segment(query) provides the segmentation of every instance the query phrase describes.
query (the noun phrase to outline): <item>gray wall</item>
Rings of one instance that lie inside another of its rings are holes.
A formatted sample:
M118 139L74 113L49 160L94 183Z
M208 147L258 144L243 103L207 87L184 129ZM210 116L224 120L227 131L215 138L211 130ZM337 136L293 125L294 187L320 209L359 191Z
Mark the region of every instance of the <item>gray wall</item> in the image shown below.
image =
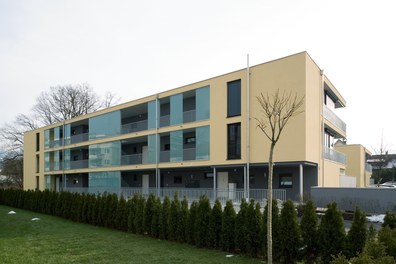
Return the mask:
M340 209L348 211L354 211L356 206L357 206L363 211L367 213L384 213L387 211L396 211L396 188L329 188L311 187L311 197L317 207L324 207L331 202L335 201Z

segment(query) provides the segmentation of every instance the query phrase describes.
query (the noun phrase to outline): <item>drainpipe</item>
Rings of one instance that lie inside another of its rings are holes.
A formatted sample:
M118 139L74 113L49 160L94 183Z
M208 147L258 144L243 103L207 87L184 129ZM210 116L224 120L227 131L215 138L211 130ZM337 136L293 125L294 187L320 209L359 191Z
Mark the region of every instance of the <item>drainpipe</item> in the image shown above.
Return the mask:
M247 54L247 62L246 75L247 93L246 91L247 97L247 102L246 100L247 105L246 110L247 110L246 119L246 135L247 133L246 140L247 138L246 145L247 145L246 150L247 158L246 171L246 175L245 196L248 200L249 198L249 193L250 185L249 187L250 175L250 75L249 58L249 54Z
M63 120L62 128L63 128L62 146L62 176L64 183L63 182L64 187L65 188L61 191L66 190L66 185L65 168L65 150L64 152L65 146L65 120Z
M320 70L321 80L321 88L320 95L321 97L319 101L320 117L320 124L321 128L320 135L320 142L319 147L321 170L321 179L322 177L321 183L321 187L324 187L324 159L323 154L324 146L323 142L324 130L323 111L323 107L324 101L323 103L324 97L324 70L322 69Z
M156 196L159 197L160 193L160 187L159 170L158 165L159 149L158 139L159 135L158 136L159 122L159 117L158 119L159 114L158 111L159 111L158 107L159 101L159 96L157 93L155 101L156 111L155 125L156 129L156 150L155 157L156 163L156 173L155 171L156 177L156 186L157 192Z

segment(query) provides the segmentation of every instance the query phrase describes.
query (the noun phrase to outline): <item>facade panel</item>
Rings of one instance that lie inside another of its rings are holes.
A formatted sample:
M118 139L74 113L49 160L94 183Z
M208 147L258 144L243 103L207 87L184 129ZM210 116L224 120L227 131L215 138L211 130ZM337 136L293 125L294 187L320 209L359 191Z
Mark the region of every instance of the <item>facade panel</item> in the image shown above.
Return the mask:
M89 140L93 140L108 137L120 135L121 123L121 112L119 111L115 111L109 113L94 117L90 118L89 121Z

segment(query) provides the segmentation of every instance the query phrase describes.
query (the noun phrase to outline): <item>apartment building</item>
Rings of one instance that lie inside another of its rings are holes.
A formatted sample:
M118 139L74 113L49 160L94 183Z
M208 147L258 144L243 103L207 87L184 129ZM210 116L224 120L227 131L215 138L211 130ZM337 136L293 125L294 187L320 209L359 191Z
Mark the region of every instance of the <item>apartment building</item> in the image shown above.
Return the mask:
M347 154L334 150L335 139L346 139L346 125L335 113L337 108L345 107L345 100L306 51L293 55L243 69L136 100L25 133L24 189L42 189L98 192L107 191L129 195L135 192L146 194L154 192L158 195L172 195L176 190L180 195L194 198L206 193L210 198L237 199L243 197L264 198L266 194L269 150L270 143L258 127L255 118L260 118L260 108L256 97L263 93L273 94L276 90L295 93L300 97L304 97L303 112L289 121L276 147L274 158L275 163L273 186L276 197L280 199L288 198L297 200L310 191L311 186L339 187L347 166Z

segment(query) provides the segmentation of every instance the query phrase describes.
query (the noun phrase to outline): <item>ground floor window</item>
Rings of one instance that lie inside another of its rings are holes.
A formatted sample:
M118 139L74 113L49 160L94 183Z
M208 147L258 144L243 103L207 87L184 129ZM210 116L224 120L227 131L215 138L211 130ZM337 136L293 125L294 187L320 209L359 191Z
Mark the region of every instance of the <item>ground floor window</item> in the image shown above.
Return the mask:
M279 176L280 182L279 186L281 187L279 188L292 188L293 186L292 174L288 174L290 173L286 174L280 174Z

